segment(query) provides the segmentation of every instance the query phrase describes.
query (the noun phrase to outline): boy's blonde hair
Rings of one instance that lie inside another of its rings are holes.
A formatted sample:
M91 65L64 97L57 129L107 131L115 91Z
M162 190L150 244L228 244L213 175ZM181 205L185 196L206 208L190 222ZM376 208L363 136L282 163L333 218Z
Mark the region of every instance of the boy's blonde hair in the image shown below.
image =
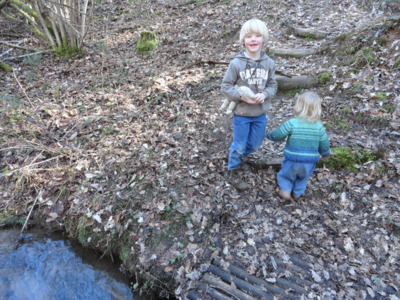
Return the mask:
M239 40L241 45L245 44L244 43L244 38L246 34L250 33L254 33L261 34L263 37L264 43L266 43L268 39L268 29L266 24L262 21L258 19L254 18L245 22L241 28Z
M297 96L296 102L294 108L294 112L297 116L301 117L305 117L308 121L314 123L320 120L321 114L322 113L321 104L322 100L315 92L307 91Z

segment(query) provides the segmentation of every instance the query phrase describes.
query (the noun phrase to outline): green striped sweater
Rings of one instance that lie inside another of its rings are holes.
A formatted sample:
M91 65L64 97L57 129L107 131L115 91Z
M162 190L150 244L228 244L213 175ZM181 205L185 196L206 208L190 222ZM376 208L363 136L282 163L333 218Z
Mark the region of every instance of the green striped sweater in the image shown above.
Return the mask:
M284 151L284 157L288 160L298 162L317 162L321 157L329 157L330 153L330 143L324 127L320 121L314 123L308 122L304 117L298 117L289 120L274 130L268 133L267 138L273 141L283 141L287 136L287 140Z

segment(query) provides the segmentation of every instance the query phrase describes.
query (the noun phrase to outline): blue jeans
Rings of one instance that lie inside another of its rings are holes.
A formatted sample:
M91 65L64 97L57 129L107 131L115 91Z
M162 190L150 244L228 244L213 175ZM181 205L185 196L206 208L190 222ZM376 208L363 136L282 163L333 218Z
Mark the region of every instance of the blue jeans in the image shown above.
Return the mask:
M284 159L282 163L281 170L277 174L277 180L281 190L292 192L295 197L299 197L303 194L306 189L309 179L315 169L316 163L314 162L309 163L288 161L289 160Z
M230 147L230 150L228 162L228 168L229 170L238 168L241 162L243 157L248 155L251 153L256 151L261 145L264 138L267 122L267 118L265 114L260 115L262 116L254 117L248 117L244 116L234 115L233 120L233 141Z

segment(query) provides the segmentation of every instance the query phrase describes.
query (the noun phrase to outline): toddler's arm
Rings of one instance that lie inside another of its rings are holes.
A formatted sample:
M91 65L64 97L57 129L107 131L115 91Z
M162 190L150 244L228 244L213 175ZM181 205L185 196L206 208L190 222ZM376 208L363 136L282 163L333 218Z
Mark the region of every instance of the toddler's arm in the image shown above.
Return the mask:
M326 158L330 156L330 143L329 138L324 128L322 127L320 130L320 136L319 149L318 149L320 154L322 158Z
M289 120L274 130L268 133L267 136L268 139L274 141L283 141L288 136L292 129L292 127L291 120Z

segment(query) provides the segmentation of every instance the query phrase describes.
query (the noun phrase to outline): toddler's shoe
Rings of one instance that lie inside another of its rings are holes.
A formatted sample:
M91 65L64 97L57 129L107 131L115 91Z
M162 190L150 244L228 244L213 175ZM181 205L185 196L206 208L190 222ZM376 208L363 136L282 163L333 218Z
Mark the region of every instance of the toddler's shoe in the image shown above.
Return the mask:
M291 199L291 195L290 191L281 190L279 191L279 195L282 199L286 200L290 200Z

